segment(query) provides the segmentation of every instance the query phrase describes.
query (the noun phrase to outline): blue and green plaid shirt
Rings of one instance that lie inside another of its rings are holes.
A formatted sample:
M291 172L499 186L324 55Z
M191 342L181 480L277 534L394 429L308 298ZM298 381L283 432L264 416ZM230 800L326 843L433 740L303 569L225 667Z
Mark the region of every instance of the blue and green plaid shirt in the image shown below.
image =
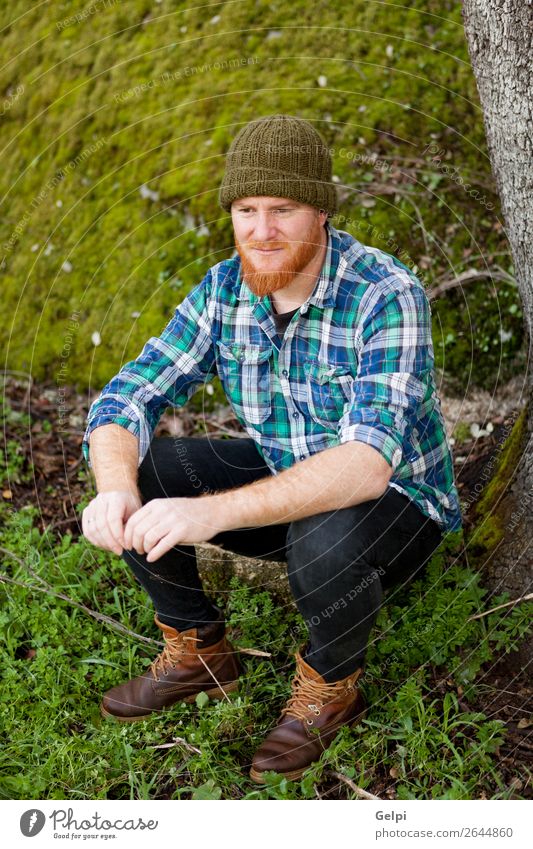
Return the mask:
M236 416L256 445L274 475L317 452L355 439L378 450L394 470L389 485L404 493L445 531L461 528L461 516L450 451L434 380L430 306L422 285L415 275L393 256L359 243L353 236L326 223L328 243L324 264L314 290L292 318L282 339L277 335L269 296L259 298L251 292L241 278L238 254L213 266L179 306L160 337L150 338L137 359L124 365L91 406L83 446L84 458L89 462L88 436L95 427L114 422L139 437L139 464L147 452L156 425L166 407L182 407L198 388L217 374Z

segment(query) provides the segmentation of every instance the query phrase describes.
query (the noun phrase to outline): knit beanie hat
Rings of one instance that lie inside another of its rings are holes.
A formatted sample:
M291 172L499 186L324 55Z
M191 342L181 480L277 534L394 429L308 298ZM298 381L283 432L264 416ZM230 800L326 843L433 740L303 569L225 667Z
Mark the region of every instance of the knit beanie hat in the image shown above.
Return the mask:
M337 212L337 196L335 184L331 181L332 165L330 153L321 136L308 121L288 115L275 114L250 122L242 128L234 139L227 153L225 174L219 191L219 202L222 208L230 212L232 200L252 196L268 196L289 198L324 210L333 215Z

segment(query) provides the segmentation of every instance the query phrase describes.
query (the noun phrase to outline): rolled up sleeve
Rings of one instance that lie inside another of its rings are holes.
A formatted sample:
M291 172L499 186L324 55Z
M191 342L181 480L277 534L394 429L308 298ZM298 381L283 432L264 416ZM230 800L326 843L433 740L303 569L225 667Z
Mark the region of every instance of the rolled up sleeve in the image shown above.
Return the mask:
M205 278L182 302L160 336L149 339L138 357L121 368L118 374L111 379L91 406L87 418L87 425L82 444L83 455L90 468L89 437L93 430L102 425L114 423L125 428L139 439L139 465L147 452L156 426L165 408L184 406L200 385L214 377L214 356L208 312L208 302L211 278L209 271Z
M378 302L364 321L358 342L358 371L351 387L351 397L338 424L339 442L359 441L372 446L381 454L394 471L401 465L404 454L406 432L418 417L419 409L430 388L434 359L431 332L431 312L426 294L420 285L411 285Z

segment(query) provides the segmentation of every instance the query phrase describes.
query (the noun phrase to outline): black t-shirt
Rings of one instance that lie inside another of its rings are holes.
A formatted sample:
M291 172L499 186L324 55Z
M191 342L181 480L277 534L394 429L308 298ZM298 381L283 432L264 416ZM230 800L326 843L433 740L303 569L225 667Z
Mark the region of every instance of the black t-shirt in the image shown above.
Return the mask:
M279 336L282 337L292 317L296 312L299 308L298 306L296 309L286 312L279 314L274 311L272 313L273 319L276 327L276 331Z

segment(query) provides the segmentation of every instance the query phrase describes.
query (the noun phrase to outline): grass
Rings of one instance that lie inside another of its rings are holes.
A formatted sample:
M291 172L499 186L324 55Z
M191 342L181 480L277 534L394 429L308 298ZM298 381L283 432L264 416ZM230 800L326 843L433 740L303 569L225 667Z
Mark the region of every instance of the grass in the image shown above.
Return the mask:
M102 719L97 708L103 691L147 667L157 650L99 623L71 604L39 591L46 580L55 591L115 619L135 632L159 638L150 605L121 560L67 535L58 540L51 531L41 535L34 526L36 508L28 507L15 512L8 504L1 504L3 573L33 588L3 584L6 603L0 615L3 634L1 707L3 744L0 754L0 793L3 798L134 799L188 798L289 799L316 798L316 788L331 792L333 771L340 772L368 791L394 785L397 798L507 798L513 793L500 775L497 753L505 735L505 725L465 706L476 694L476 676L497 645L499 654L513 650L528 625L525 611L518 608L468 622L468 616L484 607L479 577L455 561L459 539L453 534L435 556L425 577L391 597L381 612L369 652L363 688L371 708L362 726L343 730L318 763L312 766L300 781L290 782L272 773L263 789L252 784L247 774L252 755L288 697L293 653L303 640L303 622L292 608L282 607L265 591L252 590L235 578L216 601L224 605L236 645L271 651L271 658L244 655L245 672L239 693L217 704L199 696L195 705L176 705L169 714L126 727ZM446 680L445 692L435 688L435 679ZM461 706L456 695L461 687Z
M465 284L433 302L436 363L449 378L492 387L523 362L522 314L485 144L480 108L463 33L460 2L421 0L391 4L358 0L339 9L338 4L295 1L290 6L241 0L203 5L135 0L90 6L76 2L30 7L25 0L16 0L0 11L6 55L14 58L0 73L3 107L1 187L5 213L0 221L0 266L4 303L0 321L8 368L31 372L36 379L61 379L82 389L98 389L155 334L161 331L178 303L209 267L232 252L231 220L216 204L227 148L238 129L251 118L284 111L312 120L332 149L342 200L338 225L366 243L404 257L432 288L441 278L473 269L484 273L499 268L510 280L481 279ZM473 185L469 195L457 177Z

